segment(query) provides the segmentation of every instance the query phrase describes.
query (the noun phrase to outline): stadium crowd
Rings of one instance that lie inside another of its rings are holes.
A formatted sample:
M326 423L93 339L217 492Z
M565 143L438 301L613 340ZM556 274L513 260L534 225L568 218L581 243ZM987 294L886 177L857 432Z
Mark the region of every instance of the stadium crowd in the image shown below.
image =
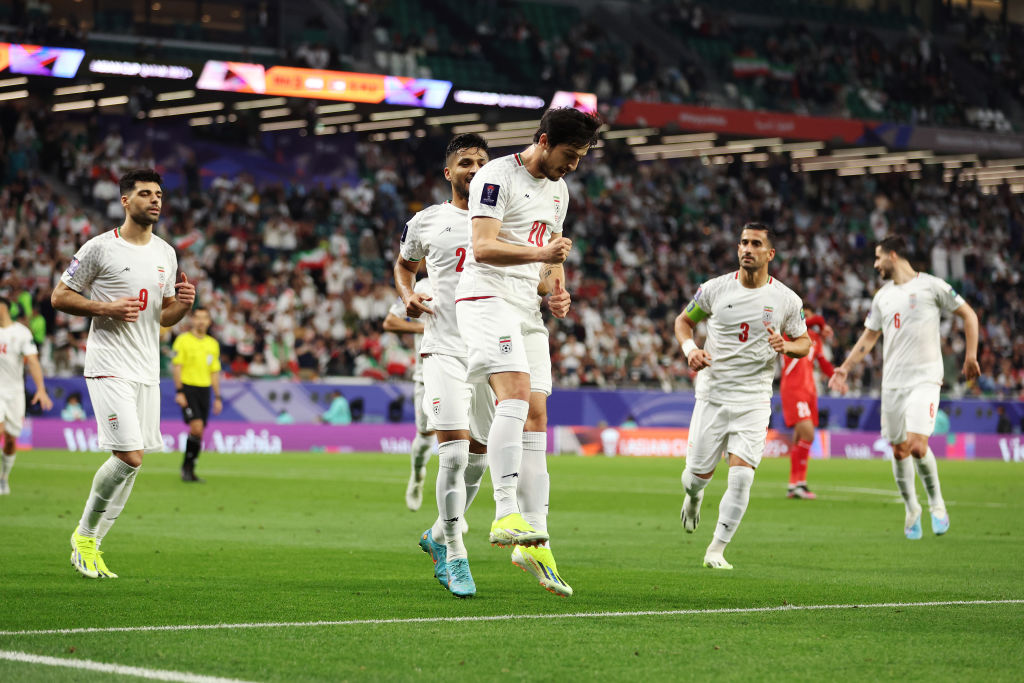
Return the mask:
M978 311L982 323L981 378L967 387L958 378L962 336L947 330L947 390L957 394L1024 396L1024 329L1021 275L1024 270L1024 201L1006 187L987 195L972 183L945 183L939 174L912 181L906 174L840 177L831 173L794 173L783 155L761 168L739 162L709 166L697 159L636 163L628 146L612 142L568 177L573 204L565 230L575 245L566 269L575 307L566 322L551 321L551 342L559 383L568 386L688 387L691 379L672 336L672 319L704 279L736 268L734 243L742 222L760 219L780 232L774 273L828 319L837 333L831 347L844 354L860 331L877 279L872 269L874 241L892 230L910 235L920 266L953 283ZM258 186L249 176L216 177L204 188L192 154L177 160L184 187L166 195L160 230L178 249L180 269L197 282L199 303L211 311L226 370L236 376L404 376L414 359L410 339L381 331L381 323L394 299L389 269L404 220L423 205L444 201L449 191L433 155L414 154L407 143L358 143L359 184L332 189L319 186ZM123 218L115 179L130 166L153 164L149 151L93 118L87 124L48 118L26 108L0 122L5 162L0 192L0 288L18 301L18 311L42 344L44 369L50 374L78 374L83 364L86 321L52 311L48 293L80 243ZM863 393L878 391L880 365L868 361L853 385Z

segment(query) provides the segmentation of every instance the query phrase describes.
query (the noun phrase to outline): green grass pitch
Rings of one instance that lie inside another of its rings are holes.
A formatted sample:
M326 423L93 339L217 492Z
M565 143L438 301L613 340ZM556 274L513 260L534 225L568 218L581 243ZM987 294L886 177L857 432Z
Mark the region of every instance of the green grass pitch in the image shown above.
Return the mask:
M810 476L818 501L786 500L787 461L767 460L758 472L746 517L726 555L737 569L725 573L700 567L726 480L723 466L709 488L698 533L686 536L679 525L681 459L551 457L551 534L560 569L577 594L567 600L548 593L509 562L510 551L489 547L486 538L492 512L488 476L469 517L468 549L478 592L476 599L456 600L432 579L430 560L415 544L434 516L432 459L424 508L413 514L403 505L408 456L369 454L202 455L198 468L208 483L188 486L178 481L179 454L150 454L126 509L104 544L105 557L118 580L86 580L69 565L69 540L102 455L37 450L20 454L11 478L12 495L0 498L0 650L251 681L492 679L569 680L666 680L1019 680L1024 666L1024 603L730 611L734 608L1006 600L1024 599L1024 466L996 461L938 463L953 525L946 537L932 536L926 517L924 539L913 543L902 538L903 511L886 461L811 461ZM107 673L0 660L0 681L88 681L132 680ZM23 634L26 630L261 623L302 622L274 627ZM566 618L470 620L461 617L614 613L657 612ZM308 621L360 622L314 626Z

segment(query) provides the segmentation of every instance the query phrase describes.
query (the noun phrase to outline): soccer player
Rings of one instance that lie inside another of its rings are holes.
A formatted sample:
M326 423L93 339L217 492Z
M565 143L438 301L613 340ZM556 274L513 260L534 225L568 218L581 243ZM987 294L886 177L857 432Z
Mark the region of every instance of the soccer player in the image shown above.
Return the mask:
M546 589L568 597L573 591L558 573L548 540L547 520L550 483L546 463L546 400L552 389L548 332L543 322L538 294L548 294L548 307L557 318L565 318L571 305L563 265L573 243L561 234L569 198L564 176L576 169L580 161L596 143L601 120L572 108L548 109L534 135L534 143L523 152L493 160L476 174L470 186L469 205L472 233L456 295L456 309L459 328L468 350L468 380L487 380L497 396L498 405L487 437L496 510L488 540L497 546L514 545L512 562L534 576Z
M88 240L77 252L51 296L53 307L63 312L92 318L86 349L85 377L97 421L100 447L113 453L97 472L80 521L71 538L71 564L88 578L117 578L102 558L100 544L128 500L145 451L161 450L159 375L160 367L159 328L176 325L192 307L196 290L184 272L176 283L177 260L173 247L153 233L153 226L159 219L162 206L161 176L153 170L142 169L128 172L120 180L121 201L126 213L123 225Z
M455 293L465 263L469 238L468 201L470 182L488 160L487 142L476 134L465 134L454 137L446 147L444 175L452 187L452 201L430 207L414 215L403 231L399 255L394 268L395 283L410 318L423 318L423 338L419 351L422 359L424 390L421 400L430 427L437 429L439 464L436 486L438 516L433 525L421 534L419 544L434 562L434 576L456 597L471 597L476 591L462 534L465 515L478 490L487 466L487 433L494 410L490 391L484 382L467 383L467 351L456 322ZM425 261L433 292L424 292L419 284L413 285L418 270Z
M0 297L0 420L4 434L2 457L0 461L0 495L10 494L9 476L16 459L16 441L22 430L25 414L24 371L27 367L36 388L31 404L39 404L43 410L50 410L53 404L46 390L37 350L32 334L27 327L12 320L10 313L10 300Z
M804 321L801 298L767 272L775 253L771 228L761 223L747 223L742 230L738 246L739 270L702 283L693 299L675 320L675 334L691 369L697 372L695 405L690 423L686 463L681 479L685 495L680 517L685 532L694 533L699 522L704 489L711 480L723 450L728 454L728 487L720 502L718 522L702 563L705 568L732 569L723 554L741 521L748 505L750 489L764 450L770 418L772 389L777 353L796 359L807 355L812 345ZM707 338L703 349L692 340L695 326L707 319Z
M182 409L183 418L189 429L181 472L181 481L200 483L204 481L195 474L195 464L200 454L204 430L209 418L211 389L213 394L213 415L219 415L222 409L220 381L220 345L208 332L212 321L209 312L203 308L195 308L191 316L192 328L177 337L173 344L172 374L176 390L175 401Z
M811 315L805 320L812 345L807 357L793 358L783 355L780 388L784 420L787 427L793 429L793 445L790 461L791 466L787 497L812 500L817 497L807 486L806 476L810 452L814 439L814 432L818 425L818 409L814 370L815 361L828 378L832 376L834 369L823 353L822 337L831 338L833 332L820 315ZM814 328L822 329L822 334L817 333Z
M933 533L940 536L948 531L950 522L941 490L935 457L927 443L933 431L940 398L943 370L939 325L941 312L951 312L963 320L966 346L962 372L968 380L978 378L980 371L977 356L979 322L975 311L947 283L929 274L915 271L908 260L909 251L905 240L900 235L890 235L876 244L874 267L887 282L875 294L865 324L865 329L849 355L832 376L828 387L845 394L848 390L848 376L884 334L881 409L881 434L893 447L893 470L897 488L905 503L905 537L913 541L922 538L921 507L917 499L911 456L927 493Z
M383 330L393 332L414 334L413 342L415 357L415 364L413 376L414 387L413 398L417 434L413 439L410 457L411 461L411 471L405 494L405 500L408 508L413 511L419 510L422 504L423 487L431 451L431 442L434 431L428 427L427 416L423 405L424 389L422 363L420 352L424 327L422 322L408 317L405 304L399 296L390 309L383 322ZM414 292L427 299L431 298L432 290L429 278L425 278L415 283Z

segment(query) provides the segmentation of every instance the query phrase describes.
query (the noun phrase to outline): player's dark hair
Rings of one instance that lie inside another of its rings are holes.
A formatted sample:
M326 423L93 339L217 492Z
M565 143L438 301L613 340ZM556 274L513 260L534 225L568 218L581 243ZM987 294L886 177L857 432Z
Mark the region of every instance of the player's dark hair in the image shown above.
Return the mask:
M447 165L452 156L460 150L475 148L485 152L489 152L487 141L480 135L473 133L466 133L457 135L451 139L446 148L445 153L445 164Z
M120 192L122 196L129 194L134 189L136 182L153 182L162 185L162 177L155 170L149 169L135 169L124 174L119 181Z
M766 233L767 240L770 247L774 245L775 234L772 228L764 223L756 222L749 222L743 225L743 230L753 230Z
M598 130L603 122L595 115L588 114L571 107L563 107L546 110L534 135L534 143L539 142L541 135L546 133L549 146L554 147L560 144L565 143L575 148L592 147L598 143Z
M889 235L878 242L877 246L881 248L886 252L892 252L903 258L909 258L908 247L906 240L902 235Z

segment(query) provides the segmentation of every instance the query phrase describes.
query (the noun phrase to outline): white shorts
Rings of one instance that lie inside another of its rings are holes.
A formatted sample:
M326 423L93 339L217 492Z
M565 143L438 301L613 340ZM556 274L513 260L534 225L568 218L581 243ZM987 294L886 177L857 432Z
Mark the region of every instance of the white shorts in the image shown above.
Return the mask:
M423 405L430 429L450 431L468 429L472 438L485 446L495 409L494 393L485 382L470 384L466 381L467 368L465 359L442 354L429 354L423 358L425 395Z
M771 413L770 402L736 405L716 404L698 398L695 404L689 428L687 452L687 469L696 474L704 474L714 471L723 452L735 455L754 467L758 467L764 452Z
M937 411L939 406L941 385L926 383L907 389L883 390L881 398L881 435L891 444L900 444L907 440L909 432L929 436L933 433Z
M418 433L427 433L434 428L428 426L428 421L427 416L424 410L423 400L424 396L424 386L423 382L418 380L414 382L414 395L413 399L415 416L415 424Z
M3 431L16 437L20 435L23 427L25 414L25 395L22 387L17 387L20 391L5 395L0 393L0 423L2 423Z
M85 378L97 421L98 445L101 450L124 451L158 451L163 449L163 441L160 430L160 385L147 385L118 378Z
M531 391L550 395L552 390L551 363L547 331L539 308L534 310L512 305L499 297L490 297L481 299L460 300L455 304L460 333L468 349L468 382L486 382L490 375L502 372L524 372L530 375Z

